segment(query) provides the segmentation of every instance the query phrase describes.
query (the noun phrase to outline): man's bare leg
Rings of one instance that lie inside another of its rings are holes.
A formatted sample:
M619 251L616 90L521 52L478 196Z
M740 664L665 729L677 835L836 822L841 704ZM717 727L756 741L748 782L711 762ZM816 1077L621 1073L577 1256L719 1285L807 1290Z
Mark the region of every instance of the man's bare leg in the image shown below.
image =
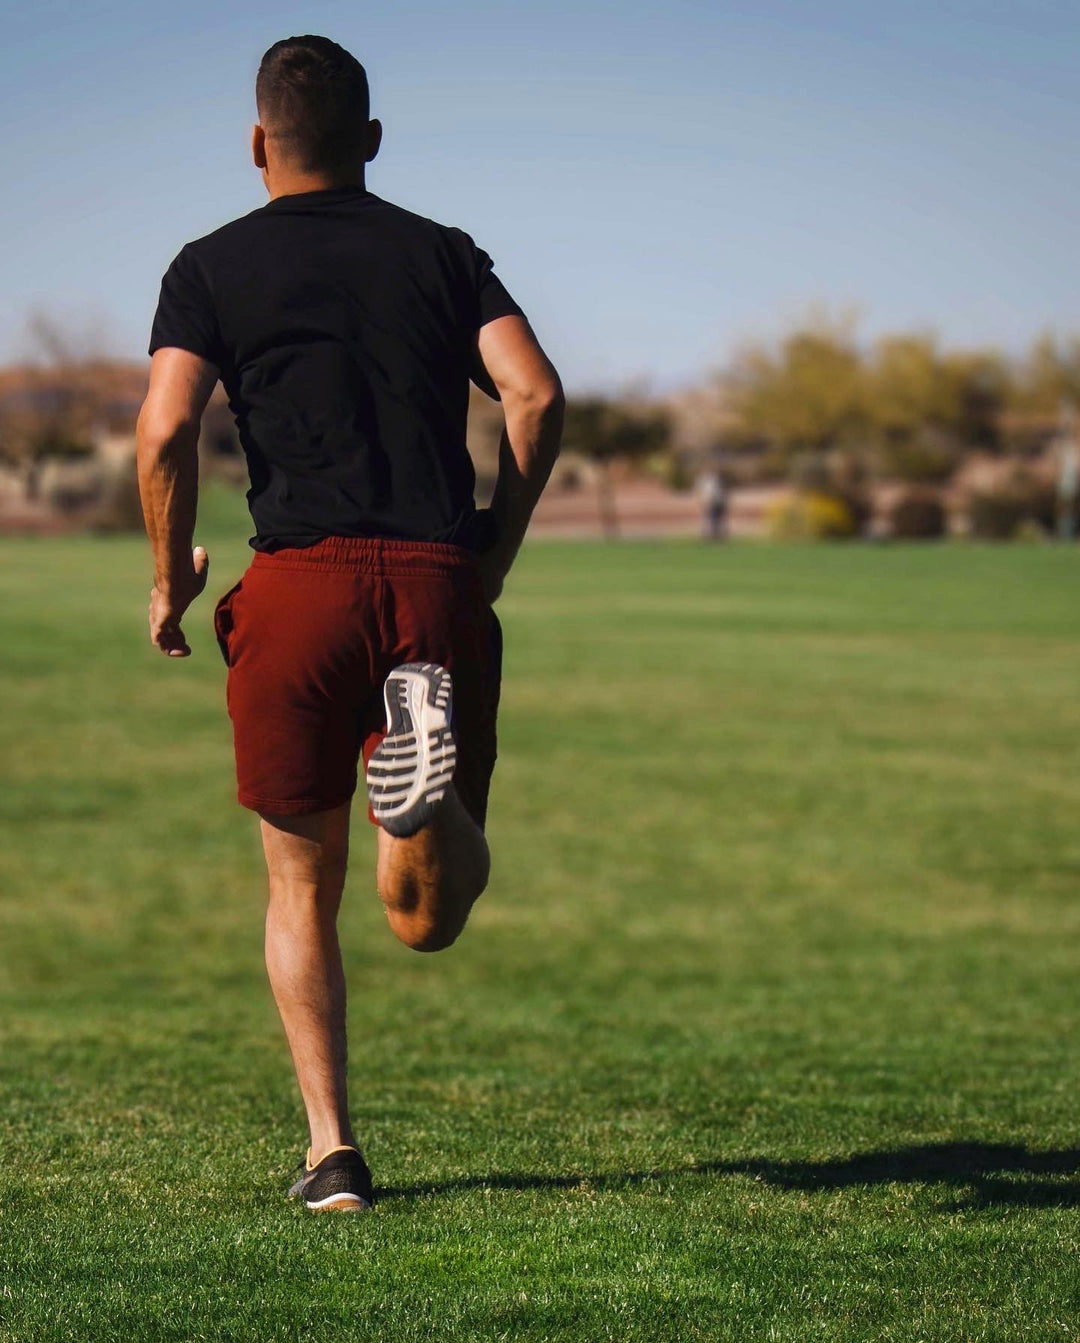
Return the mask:
M308 1118L313 1161L340 1145L356 1145L348 1116L346 1078L345 984L336 924L347 867L350 807L348 803L336 809L299 817L262 816L262 836L269 877L269 901L266 919L266 964L274 996L285 1029Z
M378 837L377 884L392 930L403 943L418 951L438 951L452 944L461 932L473 904L487 885L490 867L488 846L482 830L472 820L451 784L429 823L410 837L394 837L380 827Z

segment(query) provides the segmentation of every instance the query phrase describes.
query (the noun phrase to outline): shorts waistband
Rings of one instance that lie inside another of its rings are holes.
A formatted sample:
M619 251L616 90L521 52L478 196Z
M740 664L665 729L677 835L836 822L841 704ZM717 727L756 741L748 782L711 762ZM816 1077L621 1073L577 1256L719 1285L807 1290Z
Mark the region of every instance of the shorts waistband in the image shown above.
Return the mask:
M477 557L473 551L452 543L388 538L330 536L305 547L285 547L272 552L258 551L253 556L252 567L273 570L300 570L310 572L347 572L425 576L438 576L454 570L476 570Z

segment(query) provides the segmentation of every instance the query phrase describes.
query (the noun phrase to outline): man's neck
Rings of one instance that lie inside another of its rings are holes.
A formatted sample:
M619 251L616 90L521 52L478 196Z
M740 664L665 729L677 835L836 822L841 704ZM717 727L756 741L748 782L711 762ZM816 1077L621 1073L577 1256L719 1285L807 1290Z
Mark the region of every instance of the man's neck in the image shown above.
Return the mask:
M364 172L360 172L346 175L339 175L312 173L306 174L291 174L283 177L275 176L273 183L265 182L271 200L284 196L344 187L354 187L362 190L366 189Z

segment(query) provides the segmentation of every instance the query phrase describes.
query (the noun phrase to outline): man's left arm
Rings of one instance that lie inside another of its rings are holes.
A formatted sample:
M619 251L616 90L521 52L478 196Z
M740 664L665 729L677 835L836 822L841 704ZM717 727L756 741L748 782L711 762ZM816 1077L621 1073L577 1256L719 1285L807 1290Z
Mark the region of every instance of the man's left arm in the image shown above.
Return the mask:
M149 389L138 419L136 435L139 489L146 527L153 551L155 577L149 607L150 641L166 655L180 657L191 654L180 624L187 607L205 588L208 572L208 556L203 548L192 549L196 515L198 480L198 441L201 416L218 377L217 367L199 356L179 347L158 348L152 357Z

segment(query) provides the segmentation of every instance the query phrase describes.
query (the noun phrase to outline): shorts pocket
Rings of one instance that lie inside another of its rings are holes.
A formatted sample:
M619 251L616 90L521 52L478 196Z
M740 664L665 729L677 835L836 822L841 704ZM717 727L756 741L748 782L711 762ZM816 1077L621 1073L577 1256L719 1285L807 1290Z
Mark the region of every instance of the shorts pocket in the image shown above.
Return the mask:
M229 640L234 628L232 604L234 598L241 588L243 580L240 580L221 597L215 606L213 620L215 634L220 651L227 667L231 666L229 646Z

